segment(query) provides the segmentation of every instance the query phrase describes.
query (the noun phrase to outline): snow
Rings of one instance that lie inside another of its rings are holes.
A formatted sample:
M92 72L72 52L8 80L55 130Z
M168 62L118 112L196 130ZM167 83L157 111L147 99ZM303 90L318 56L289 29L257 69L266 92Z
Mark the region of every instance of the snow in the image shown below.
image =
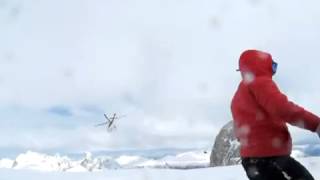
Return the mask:
M245 173L240 165L232 166L209 168L193 169L189 170L155 169L146 168L138 169L121 169L113 170L107 169L102 171L96 172L84 172L80 173L60 172L51 172L45 173L37 171L27 170L21 170L17 171L12 169L0 169L0 174L1 180L14 180L23 179L42 180L44 179L49 180L53 180L57 179L62 180L68 180L72 179L83 180L89 180L93 179L98 180L102 180L106 179L111 180L160 180L164 179L169 180L192 180L196 179L207 180L217 179L222 180L247 180ZM320 179L320 174L319 170L320 166L320 157L310 157L306 158L297 159L307 167L316 179Z
M174 155L167 155L161 158L152 157L150 158L146 158L141 156L133 155L128 155L124 154L117 157L105 156L100 156L94 157L90 152L86 152L84 157L75 160L65 156L55 155L53 156L30 151L23 154L18 155L15 160L5 159L0 159L0 168L3 168L19 170L33 170L47 172L52 172L56 171L65 172L78 172L97 171L101 171L107 169L122 169L145 168L172 168L179 169L202 168L209 166L209 158L210 154L200 150L196 151L193 151L181 153Z
M187 171L162 169L161 170L147 169L121 170L114 171L110 170L101 172L87 173L42 173L31 171L23 171L17 172L10 170L0 170L0 174L4 180L28 179L39 180L44 180L42 179L51 180L56 180L54 179L65 180L75 179L80 180L92 180L90 179L99 180L106 180L104 179L113 180L163 180L163 179L170 180L193 180L197 178L202 180L219 178L219 180L245 180L245 175L240 166L235 166L233 167L212 168L191 170ZM232 173L229 171L232 170Z
M245 83L248 84L254 81L255 77L253 73L249 72L245 72L244 74L243 72L243 78Z
M164 169L186 169L205 168L209 167L210 155L206 150L192 150L194 151L179 152L172 154L161 156L158 154L147 152L149 155L134 155L124 151L119 155L104 155L94 156L91 152L86 152L84 156L76 159L65 156L55 155L50 155L29 151L19 155L14 159L7 159L9 158L0 159L0 169L30 170L45 172L90 172L121 169L139 169L143 168ZM303 158L312 157L307 152L310 147L308 146L296 146L292 153L292 157L297 158Z
M123 165L124 166L129 166L135 163L138 163L142 161L145 161L145 159L138 156L130 156L124 155L122 156L121 156L115 160L118 162L118 163Z
M11 168L13 166L14 162L13 160L9 159L1 159L0 164L0 168Z
M159 160L150 160L145 162L138 165L138 167L146 167L165 168L185 169L195 168L199 168L208 167L209 165L209 154L207 154L203 152L197 151L199 152L188 152L179 154L175 156L167 156Z
M307 155L303 152L298 150L293 150L291 156L297 158L307 157L305 156Z
M157 156L153 156L146 157L138 155L132 155L124 151L123 154L115 156L106 155L102 156L95 156L87 151L83 157L75 159L66 156L54 155L49 155L30 151L19 155L13 160L6 158L0 160L0 180L32 179L35 180L40 180L44 179L49 180L57 179L61 180L74 179L81 180L92 179L99 180L105 179L124 180L128 179L133 180L156 180L160 179L175 180L183 179L186 180L190 179L212 180L210 179L229 180L247 180L245 173L240 165L209 168L209 164L210 154L203 150L192 150L194 151L180 152L174 155L166 155L162 157ZM320 173L318 170L320 167L320 157L314 156L309 156L302 150L306 150L307 146L300 146L293 151L292 156L298 159L298 161L305 165L310 172L314 175L316 179L320 179Z
M52 171L54 170L63 171L70 168L71 166L69 158L65 157L55 156L49 156L47 155L29 151L27 153L19 155L14 162L12 166L12 168L17 169L30 169L42 171Z

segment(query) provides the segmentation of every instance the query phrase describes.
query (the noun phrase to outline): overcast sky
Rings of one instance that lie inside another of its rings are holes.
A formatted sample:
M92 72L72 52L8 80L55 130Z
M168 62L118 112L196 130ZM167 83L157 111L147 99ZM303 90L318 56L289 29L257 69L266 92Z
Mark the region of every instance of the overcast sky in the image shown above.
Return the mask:
M0 150L19 149L69 151L103 150L108 149L175 147L211 147L215 136L220 128L231 119L230 102L240 80L240 76L235 70L238 64L238 57L243 50L254 48L270 52L279 64L279 70L275 78L282 91L288 95L290 99L320 115L319 54L320 40L320 2L316 0L303 1L299 0L118 0L0 0ZM104 128L96 128L92 126L104 121L103 113L113 114L113 111L127 116L117 122L118 129L112 133L106 132ZM306 131L292 129L295 143L307 142L319 142L316 136Z

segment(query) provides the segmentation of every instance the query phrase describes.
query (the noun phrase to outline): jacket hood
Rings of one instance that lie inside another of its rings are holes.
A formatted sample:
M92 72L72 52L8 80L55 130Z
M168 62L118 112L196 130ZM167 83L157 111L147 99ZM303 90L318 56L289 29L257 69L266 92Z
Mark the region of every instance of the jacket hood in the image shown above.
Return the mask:
M271 54L262 51L256 50L247 50L242 53L239 60L239 70L243 73L251 73L255 76L257 77L260 76L265 76L272 77L273 73L272 72L272 58Z

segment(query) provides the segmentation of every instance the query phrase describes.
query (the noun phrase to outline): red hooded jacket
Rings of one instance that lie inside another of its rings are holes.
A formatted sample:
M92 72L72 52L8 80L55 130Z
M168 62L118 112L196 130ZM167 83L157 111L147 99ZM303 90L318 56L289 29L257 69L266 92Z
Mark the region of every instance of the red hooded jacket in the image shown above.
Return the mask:
M292 148L292 142L286 123L288 123L315 132L320 124L320 118L289 101L285 95L281 93L277 86L272 79L272 58L270 54L255 50L247 50L240 56L239 65L242 77L242 80L233 98L231 105L231 109L234 121L235 134L240 142L241 148L240 153L242 157L265 157L286 155L290 155Z

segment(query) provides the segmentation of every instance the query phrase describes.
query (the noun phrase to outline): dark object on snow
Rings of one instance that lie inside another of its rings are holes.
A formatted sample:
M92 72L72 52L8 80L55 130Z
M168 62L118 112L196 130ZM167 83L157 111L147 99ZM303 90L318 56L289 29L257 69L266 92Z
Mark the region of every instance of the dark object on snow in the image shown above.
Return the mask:
M286 180L290 179L295 180L315 180L305 167L295 160L289 156L279 156L277 157L255 158L243 158L242 160L242 164L246 171L247 176L251 180L262 180L266 179L271 180Z
M211 167L220 166L224 166L238 164L240 163L240 145L234 135L233 128L233 122L231 121L225 125L221 130L217 136L211 153L210 160L210 165Z

